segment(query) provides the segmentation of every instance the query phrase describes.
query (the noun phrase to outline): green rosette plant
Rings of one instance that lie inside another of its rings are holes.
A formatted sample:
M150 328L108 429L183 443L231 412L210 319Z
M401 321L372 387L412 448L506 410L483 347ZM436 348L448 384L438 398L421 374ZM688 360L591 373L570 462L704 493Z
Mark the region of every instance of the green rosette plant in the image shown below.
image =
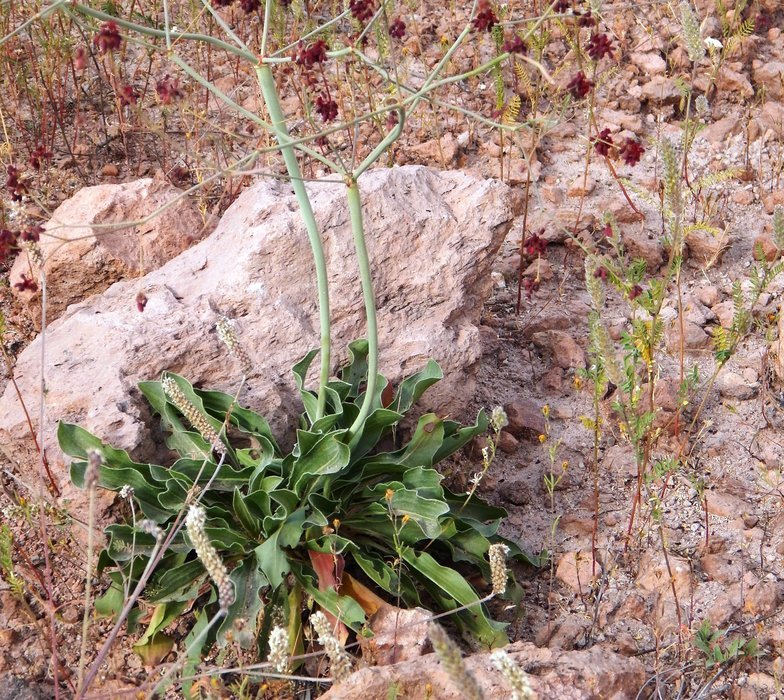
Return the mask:
M465 576L492 581L488 552L492 544L505 544L511 558L534 564L539 562L497 532L505 510L445 488L435 466L488 429L488 416L481 410L474 425L465 427L431 413L421 416L408 442L397 448L390 436L426 389L443 376L434 360L392 390L383 376L377 378L368 416L355 433L349 431L366 399L368 343L363 340L350 344L350 362L326 388L326 413L317 418L317 392L305 389L305 376L316 352L311 352L293 368L304 406L293 449L284 455L262 415L238 405L231 394L194 388L185 378L172 374L138 385L168 432L167 444L179 457L169 466L134 462L125 451L114 449L75 424L59 424L60 448L73 458L70 475L75 484L84 488L89 452L97 451L103 456L96 483L107 490L131 492L138 517L134 522L107 526L108 544L99 557L99 570L107 572L113 584L96 605L100 612L118 613L130 588L160 551L161 532L170 534L189 505L198 500L206 512L205 533L230 571L236 595L219 625L203 638L201 646L223 641L228 630L245 648L253 648L264 659L271 619L282 612L290 629L291 654L301 651L303 600L307 597L357 633L369 617L360 597L342 594L344 581L372 588L393 604L422 605L439 614L455 610L454 619L463 630L488 647L507 643L503 624L492 619L481 596ZM144 611L154 613L139 646L160 642L161 629L186 610L216 611L217 590L185 533L178 530L159 558L129 619L132 630ZM507 595L519 599L519 588L512 584ZM161 529L156 539L149 520Z

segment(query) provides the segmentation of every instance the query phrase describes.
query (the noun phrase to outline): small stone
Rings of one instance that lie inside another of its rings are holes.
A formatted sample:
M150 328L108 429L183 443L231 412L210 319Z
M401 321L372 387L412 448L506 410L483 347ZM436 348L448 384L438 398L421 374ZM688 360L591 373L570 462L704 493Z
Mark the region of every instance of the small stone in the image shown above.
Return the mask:
M596 186L596 182L591 176L585 177L580 175L572 182L568 190L568 195L571 197L584 197L590 195L594 190Z
M429 646L427 635L427 623L432 617L432 613L420 607L401 609L392 605L382 605L369 620L369 626L374 634L372 638L364 640L361 644L377 666L384 666L421 657Z
M102 174L107 177L115 177L119 176L119 168L114 164L107 164L102 167Z
M744 527L748 529L752 529L756 527L759 523L759 518L757 515L750 513L743 513L742 516Z
M556 570L556 577L572 589L575 593L586 594L590 591L594 576L594 566L596 576L601 576L602 568L598 562L593 562L590 553L573 551L565 553L559 560Z
M725 64L719 71L716 85L719 91L741 95L746 98L750 97L754 95L754 89L746 75L741 72L732 69Z
M562 188L551 184L543 184L540 188L540 192L543 198L548 202L552 204L559 205L563 203L564 199L564 192Z
M784 136L784 104L773 100L768 100L762 108L756 120L763 132L768 129L772 131L780 137Z
M500 433L498 446L501 451L506 454L515 454L519 445L519 441L509 432L504 430Z
M639 651L639 646L633 635L628 632L623 631L615 635L615 643L617 651L624 656L635 656Z
M741 563L739 559L733 556L728 556L724 554L709 554L704 555L700 561L704 572L710 580L728 584L738 580L743 572Z
M749 504L744 500L733 495L712 490L707 490L705 494L706 507L709 514L727 518L734 518L747 511L752 510Z
M711 308L719 301L719 288L715 285L705 285L707 286L700 287L695 290L695 295L700 302L705 306Z
M521 481L504 481L499 484L497 488L500 497L506 502L519 506L528 505L531 501L531 494L527 485Z
M545 373L541 380L541 384L544 389L555 392L561 392L563 389L563 370L559 367L553 367Z
M641 98L654 104L672 104L676 105L680 102L681 94L676 82L674 78L665 77L662 75L656 75L642 87Z
M717 627L725 625L728 621L736 615L741 608L743 597L743 586L736 582L728 585L726 590L711 601L710 605L707 609L707 617L713 626Z
M729 244L729 236L726 231L720 230L719 234L715 235L710 231L696 229L689 232L686 237L686 244L689 250L692 260L700 265L711 266L721 261L724 252Z
M731 398L741 400L747 400L752 398L756 395L758 388L756 384L751 384L742 376L736 372L728 371L724 371L719 376L717 380L717 385L721 395L727 398Z
M655 272L661 265L664 261L665 255L664 249L658 237L651 231L641 231L635 228L622 231L621 235L622 241L629 254L632 258L645 260L647 267L649 273Z
M725 117L709 124L697 134L697 139L703 139L716 148L725 142L729 136L733 135L739 132L741 127L739 121L732 117Z
M417 163L432 167L437 166L448 168L454 165L457 158L459 147L458 141L448 132L438 139L432 139L405 149L401 149L399 156L404 158L407 163ZM493 144L493 148L498 148Z
M559 528L566 534L572 536L583 536L592 534L594 526L594 520L592 516L583 515L578 512L570 512L563 515L559 523Z
M721 302L712 306L712 309L722 327L727 329L731 328L734 316L734 303L729 299L728 301Z
M535 345L539 348L550 352L553 363L557 366L565 369L572 368L581 368L585 366L585 355L583 350L571 336L564 331L556 330L533 333L532 339Z
M771 61L759 62L755 61L751 76L758 87L764 86L766 90L766 95L773 100L777 100L784 97L784 62L780 61Z
M551 262L544 258L538 258L525 269L523 276L528 278L537 279L548 281L552 279L554 275Z
M701 350L709 348L711 344L711 338L699 324L686 320L683 323L683 344L684 350ZM667 330L666 335L666 340L667 348L672 352L676 352L680 350L681 342L681 325L676 318Z
M731 196L731 199L734 203L742 205L751 205L754 201L754 194L751 190L747 189L736 190Z
M767 615L773 613L778 607L784 597L784 584L779 582L767 581L762 581L746 592L745 610L751 614L757 616Z
M537 439L539 435L544 433L546 429L544 418L540 407L529 401L520 400L516 400L505 404L504 408L509 422L505 429L516 438L520 438Z
M754 258L759 260L761 252L763 258L768 262L772 262L780 257L782 252L776 245L770 232L765 231L760 233L756 236L752 247Z
M658 52L634 52L629 55L629 58L633 64L640 68L643 74L651 76L662 75L666 72L666 62Z

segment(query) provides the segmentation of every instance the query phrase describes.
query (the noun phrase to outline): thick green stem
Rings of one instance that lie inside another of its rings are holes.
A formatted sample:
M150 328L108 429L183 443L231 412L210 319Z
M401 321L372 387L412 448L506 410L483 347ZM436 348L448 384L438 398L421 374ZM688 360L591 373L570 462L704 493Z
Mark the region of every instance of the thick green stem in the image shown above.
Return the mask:
M309 197L304 184L294 148L291 144L273 75L269 65L259 65L255 67L261 91L269 113L274 134L280 146L283 159L291 179L290 183L295 193L306 228L315 262L319 304L321 360L317 409L317 419L324 415L326 400L326 386L329 378L330 364L330 314L327 270L323 247Z
M359 413L349 430L349 439L353 439L371 411L375 393L378 370L378 339L376 313L376 309L369 258L365 241L361 198L356 178L352 176L348 181L347 195L352 232L357 257L367 322L368 359L367 385L365 395Z

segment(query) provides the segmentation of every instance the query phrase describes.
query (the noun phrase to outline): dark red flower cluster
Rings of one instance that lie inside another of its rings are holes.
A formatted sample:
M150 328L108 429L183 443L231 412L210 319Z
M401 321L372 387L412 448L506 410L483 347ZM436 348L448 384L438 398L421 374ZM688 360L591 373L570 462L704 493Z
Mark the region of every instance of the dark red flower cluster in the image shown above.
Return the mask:
M577 10L573 13L578 17L578 25L581 27L591 27L596 25L596 19L592 15L591 9L589 9L584 13L580 14Z
M594 270L593 277L595 278L605 280L607 279L608 272L605 267L599 267Z
M498 24L498 19L493 9L489 0L479 0L478 7L478 11L472 22L475 28L479 31L486 31L491 32L494 25Z
M636 284L629 290L628 295L630 300L633 300L640 296L643 292L643 288L639 285Z
M119 49L122 43L122 39L120 35L118 25L113 21L107 21L100 27L99 32L94 38L93 42L96 46L101 54L105 54Z
M0 229L0 262L4 261L14 252L18 249L17 243L18 237L17 233L6 229Z
M611 56L614 49L611 41L606 34L595 33L591 35L588 43L587 52L590 57L595 60L599 60L605 56Z
M39 170L43 162L51 160L53 154L42 144L40 144L31 152L28 162L33 169Z
M755 19L754 24L755 33L760 34L767 32L771 28L772 24L770 13L766 12L761 12L757 14Z
M327 60L327 55L328 45L323 39L319 39L305 46L302 46L295 58L295 62L305 68L310 69L315 65L323 62Z
M515 33L511 38L506 40L503 45L503 51L510 53L516 53L524 55L528 52L528 47L521 37Z
M33 292L37 291L38 287L37 283L31 278L24 274L22 274L21 281L14 284L14 287L21 292L22 291L29 291Z
M20 174L20 170L12 164L7 167L7 179L5 185L11 194L12 201L21 201L23 197L28 192L26 185L19 178Z
M137 103L138 95L132 86L126 84L121 86L118 93L118 97L122 106L134 105Z
M335 120L338 114L338 108L337 103L326 94L319 94L315 101L315 109L325 123L328 123Z
M605 157L609 156L613 145L613 140L610 134L610 129L605 127L599 134L593 142L596 152L600 155Z
M582 71L579 71L571 80L567 85L567 90L577 99L585 97L594 85L594 83L588 79Z
M261 6L260 0L240 0L240 6L243 11L247 14L257 11Z
M178 78L173 77L166 73L163 78L156 82L156 92L162 103L166 105L170 104L175 100L181 98L184 94L180 86Z
M645 151L645 149L639 141L635 139L627 138L620 148L619 151L619 155L627 165L634 166L640 161L641 157Z
M534 234L526 239L524 247L527 254L532 257L541 255L545 252L547 245L547 241L540 235L545 231L541 230L538 234Z
M230 6L233 2L235 0L212 0L212 3L214 7L226 7Z
M530 299L535 291L539 288L540 284L540 279L533 277L525 277L523 284L526 293L526 297Z
M28 229L23 230L18 237L23 241L28 242L38 242L40 238L40 234L45 230L39 225L34 225Z
M350 0L349 4L349 8L353 17L359 22L365 22L371 18L375 12L375 4L374 0Z
M397 39L401 39L405 36L406 26L405 22L400 18L396 18L389 26L389 33L391 37Z

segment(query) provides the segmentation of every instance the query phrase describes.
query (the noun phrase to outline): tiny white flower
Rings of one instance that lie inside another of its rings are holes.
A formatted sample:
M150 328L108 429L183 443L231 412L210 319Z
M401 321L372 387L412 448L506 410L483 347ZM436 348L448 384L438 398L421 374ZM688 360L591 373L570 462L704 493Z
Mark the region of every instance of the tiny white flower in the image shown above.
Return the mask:
M497 406L492 409L490 422L494 430L497 432L508 425L508 418L502 406Z
M711 50L720 50L724 47L721 41L712 37L708 37L704 39L704 41L706 47Z

